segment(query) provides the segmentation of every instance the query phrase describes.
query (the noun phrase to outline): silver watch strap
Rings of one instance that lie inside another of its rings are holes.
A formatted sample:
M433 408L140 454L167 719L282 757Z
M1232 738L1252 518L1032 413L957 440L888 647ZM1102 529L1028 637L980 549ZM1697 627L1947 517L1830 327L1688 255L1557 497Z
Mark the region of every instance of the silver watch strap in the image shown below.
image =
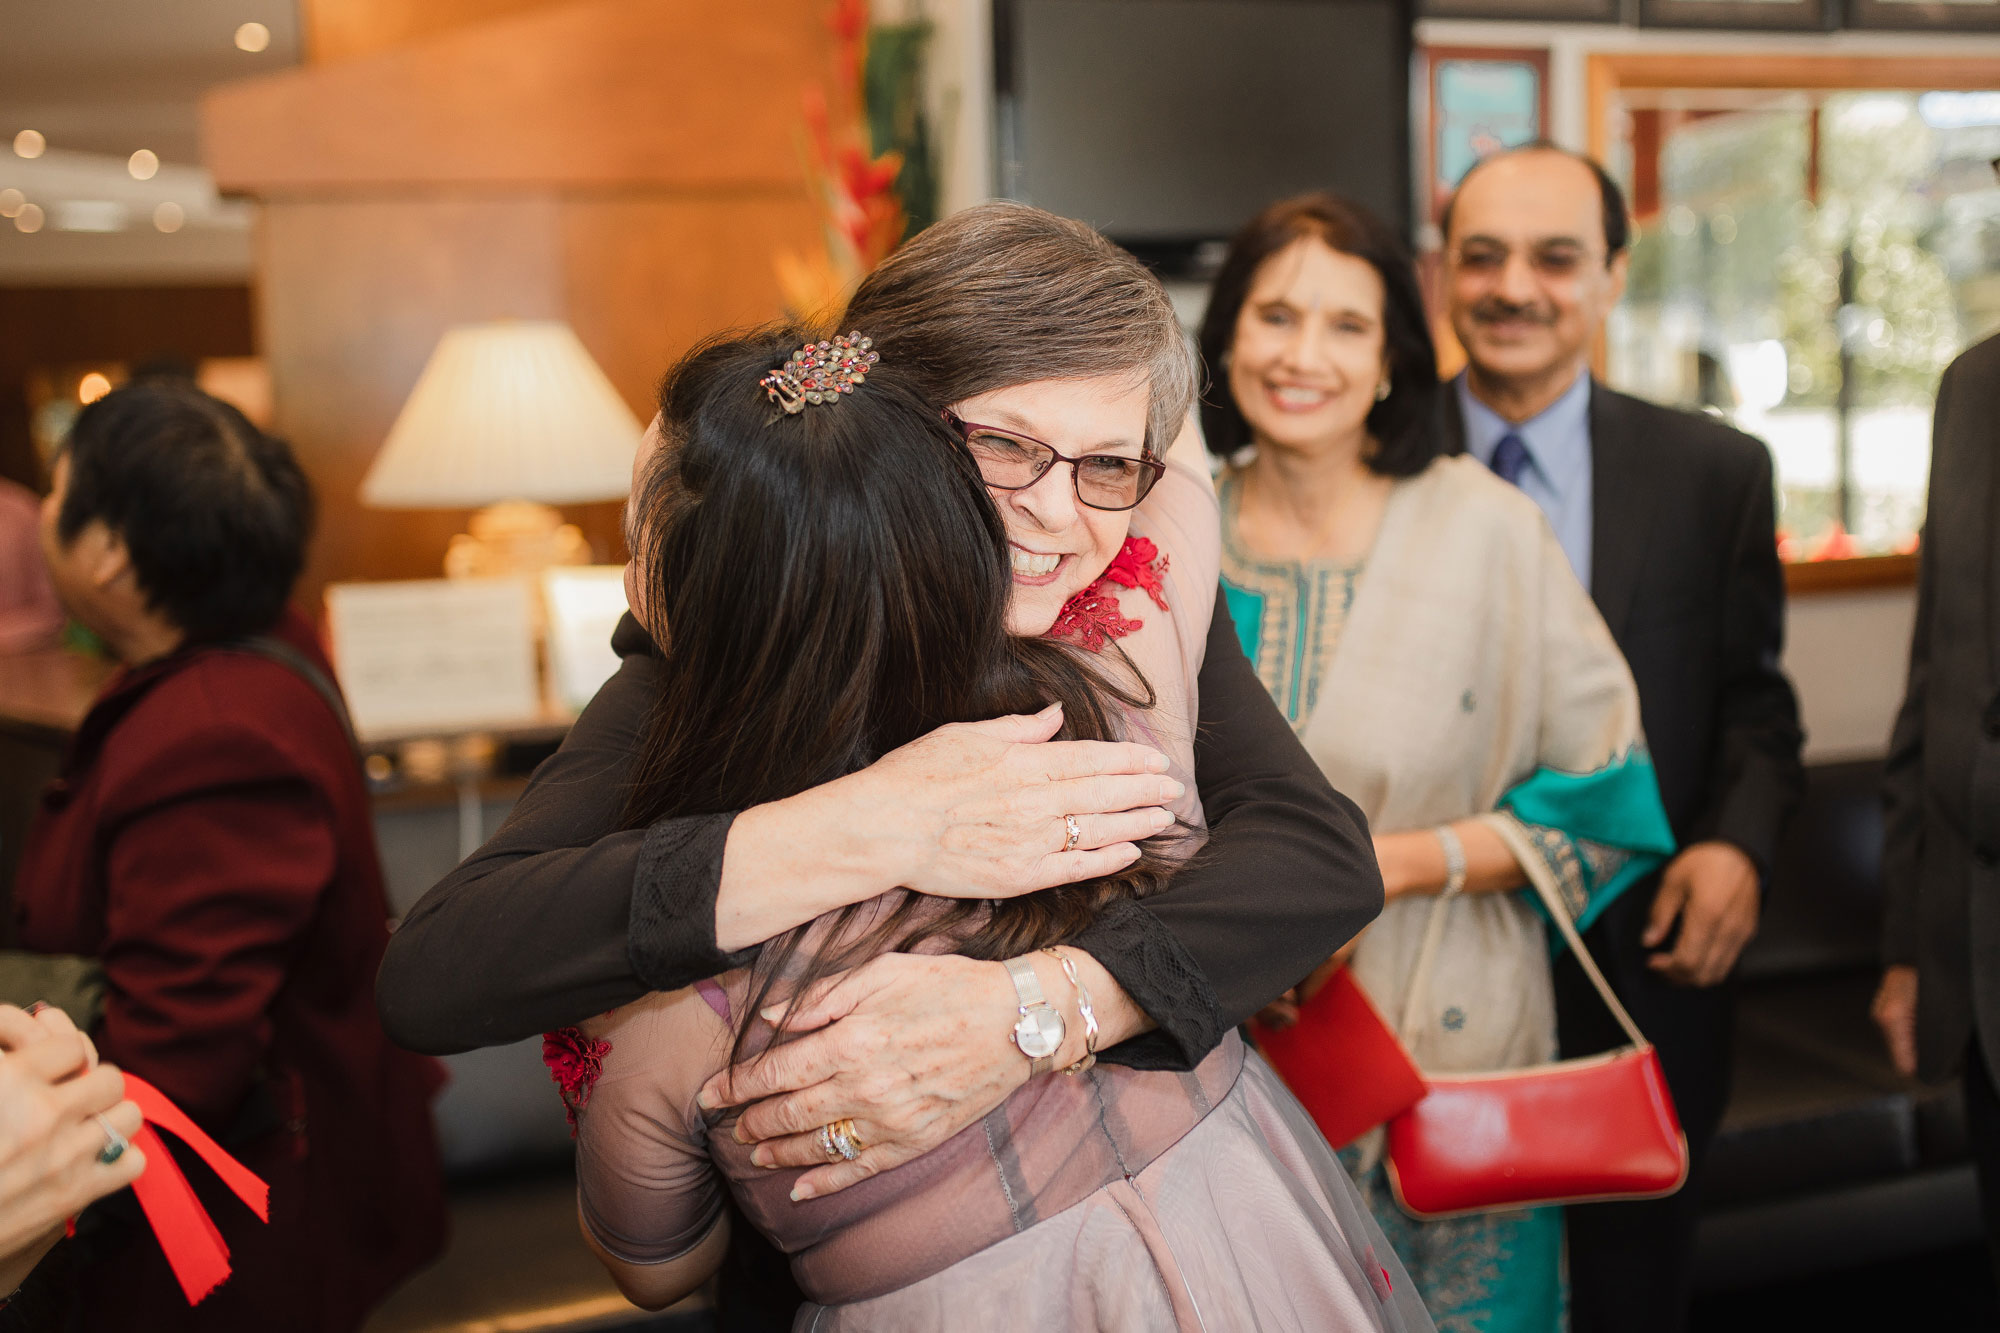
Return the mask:
M1019 1010L1025 1019L1029 1009L1038 1006L1049 1008L1042 986L1029 958L1024 955L1005 960L1004 964L1016 991ZM1054 1067L1054 1058L1052 1054L1045 1056L1029 1056L1031 1076L1039 1076L1050 1072Z
M1025 955L1007 959L1005 964L1016 991L1020 1006L1024 1009L1031 1006L1047 1003L1045 994L1030 960Z

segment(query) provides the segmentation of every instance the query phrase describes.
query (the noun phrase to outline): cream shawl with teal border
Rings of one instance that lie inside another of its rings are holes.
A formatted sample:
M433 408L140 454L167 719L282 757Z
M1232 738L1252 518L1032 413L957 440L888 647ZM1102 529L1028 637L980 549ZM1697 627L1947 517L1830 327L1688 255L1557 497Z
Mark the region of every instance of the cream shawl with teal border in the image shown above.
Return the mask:
M1455 456L1396 484L1301 736L1335 787L1359 803L1377 833L1404 831L1477 816L1505 840L1531 876L1551 888L1582 926L1673 851L1673 842L1642 736L1636 690L1621 655L1535 504L1472 459ZM1409 1042L1420 1066L1439 1073L1517 1067L1550 1059L1556 1047L1549 932L1533 891L1393 901L1360 941L1355 975ZM1417 954L1432 912L1447 914L1427 995L1408 994ZM1253 589L1224 587L1247 643L1274 608Z

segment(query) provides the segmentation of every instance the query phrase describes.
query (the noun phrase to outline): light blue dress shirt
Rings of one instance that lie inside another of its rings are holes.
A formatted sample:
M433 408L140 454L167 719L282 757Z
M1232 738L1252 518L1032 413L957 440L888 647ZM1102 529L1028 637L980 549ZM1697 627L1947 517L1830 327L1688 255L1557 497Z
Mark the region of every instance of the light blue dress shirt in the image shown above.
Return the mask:
M1467 452L1490 468L1499 441L1510 432L1520 436L1529 459L1517 485L1545 514L1580 583L1590 588L1593 527L1592 506L1593 477L1589 415L1591 377L1580 372L1574 385L1540 414L1519 425L1511 424L1473 396L1464 373L1459 374L1454 385L1462 412Z

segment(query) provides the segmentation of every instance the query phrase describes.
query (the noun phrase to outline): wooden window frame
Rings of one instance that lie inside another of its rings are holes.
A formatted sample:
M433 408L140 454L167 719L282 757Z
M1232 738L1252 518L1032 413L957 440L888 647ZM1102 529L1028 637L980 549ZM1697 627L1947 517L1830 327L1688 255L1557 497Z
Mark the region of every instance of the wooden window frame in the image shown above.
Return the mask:
M1994 62L1992 56L1882 56L1734 53L1594 52L1586 57L1587 148L1592 157L1606 162L1610 146L1610 112L1618 95L1629 90L1732 89L1755 91L1985 91L1994 87ZM1915 585L1919 560L1916 555L1886 555L1785 565L1789 591L1808 594Z

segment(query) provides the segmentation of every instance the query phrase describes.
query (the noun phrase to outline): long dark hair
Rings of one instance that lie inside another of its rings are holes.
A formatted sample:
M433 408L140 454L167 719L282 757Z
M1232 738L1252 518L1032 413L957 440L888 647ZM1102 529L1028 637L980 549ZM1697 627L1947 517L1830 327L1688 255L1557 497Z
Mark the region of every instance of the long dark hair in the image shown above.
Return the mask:
M667 375L660 392L661 444L635 495L632 525L643 599L663 656L662 687L648 725L625 822L635 828L669 817L731 811L787 797L859 769L938 726L1063 705L1065 738L1113 739L1112 702L1147 707L1151 690L1118 688L1073 649L1051 641L1012 638L1004 626L1011 583L1002 522L962 441L887 357L851 395L786 417L758 385L806 336L782 327L699 347ZM765 944L752 971L752 999L738 1016L737 1042L780 978L800 988L869 956L944 935L959 954L1001 959L1072 936L1108 902L1151 891L1166 863L1151 851L1119 875L994 903L958 900L904 903L837 948L860 908L845 908L807 950L808 924Z
M1238 232L1213 283L1198 342L1210 376L1199 407L1205 440L1211 452L1226 459L1252 441L1252 433L1221 371L1234 338L1239 315L1261 265L1299 239L1317 238L1334 250L1365 261L1378 272L1384 287L1383 325L1391 393L1370 410L1366 425L1377 446L1364 461L1374 473L1407 477L1422 471L1437 454L1434 422L1438 385L1436 354L1411 256L1393 230L1362 205L1330 193L1318 191L1269 205Z

